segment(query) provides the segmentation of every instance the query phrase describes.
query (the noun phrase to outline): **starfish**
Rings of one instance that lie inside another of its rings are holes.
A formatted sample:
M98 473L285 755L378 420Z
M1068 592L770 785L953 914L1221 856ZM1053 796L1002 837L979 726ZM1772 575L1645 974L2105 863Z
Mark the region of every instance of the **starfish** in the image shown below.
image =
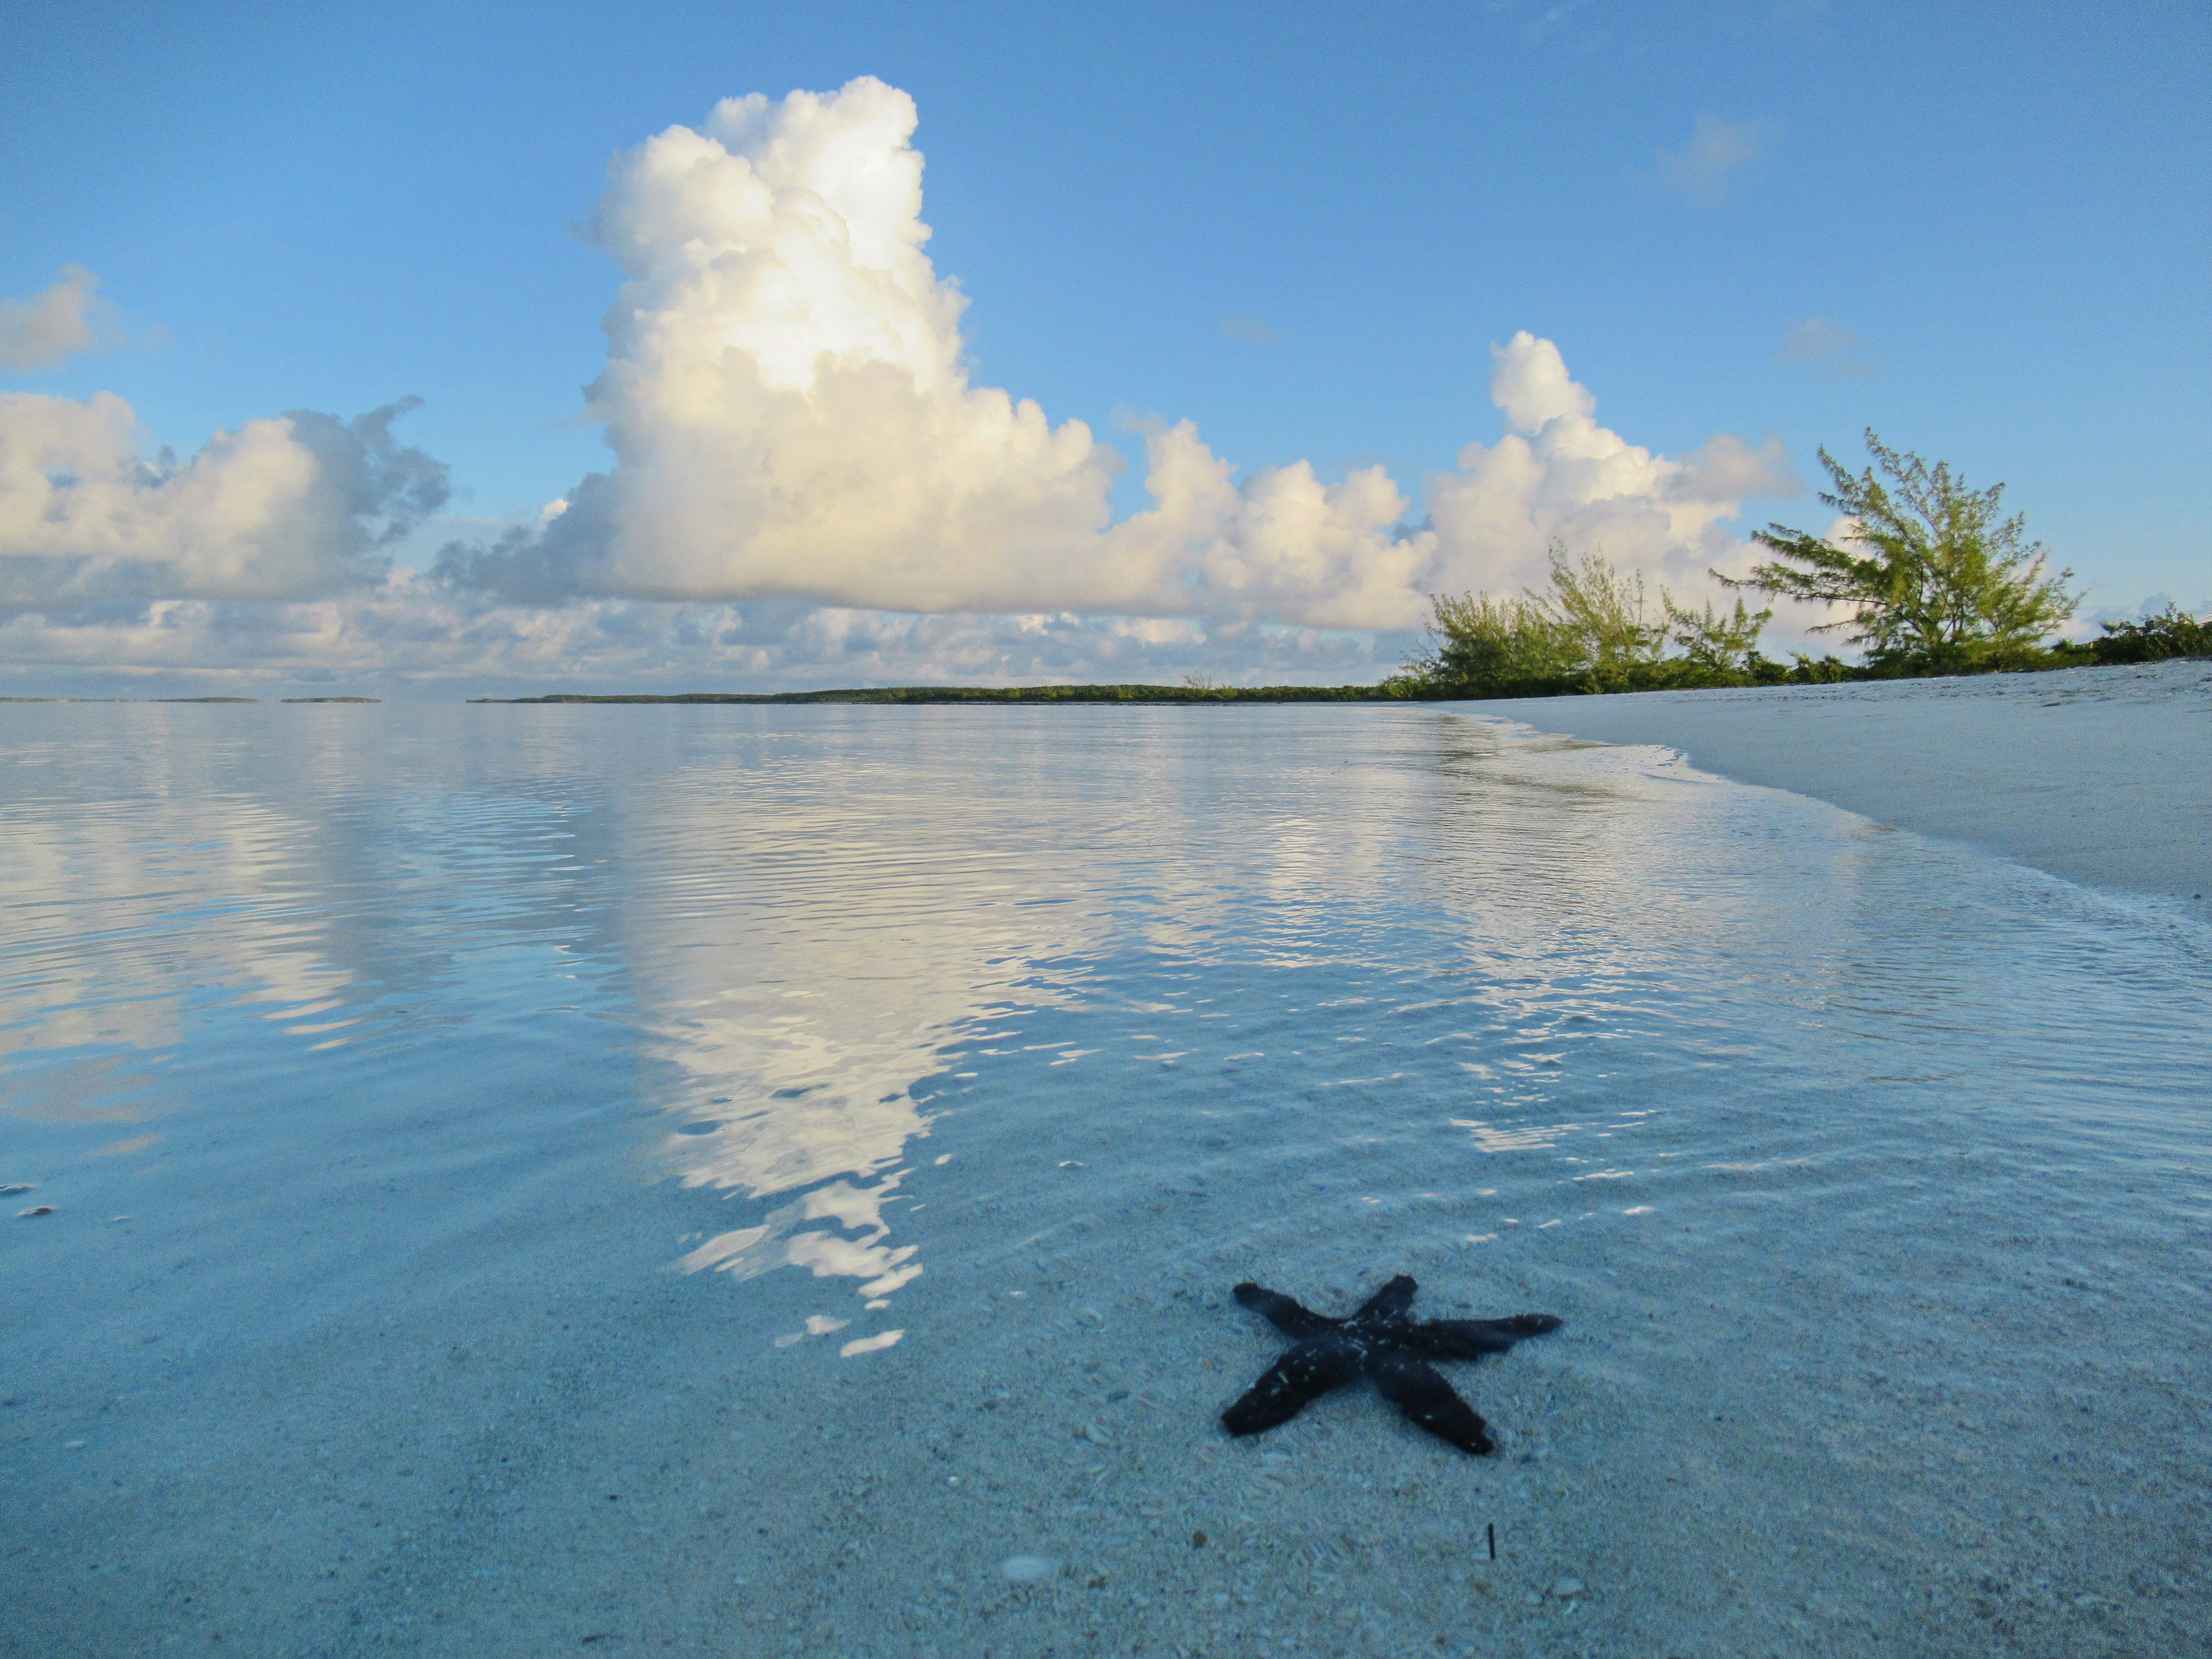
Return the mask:
M1413 1278L1396 1275L1346 1320L1321 1316L1285 1296L1248 1281L1235 1285L1232 1295L1296 1340L1294 1346L1221 1416L1231 1435L1255 1434L1289 1420L1312 1400L1364 1374L1373 1378L1378 1389L1408 1420L1472 1455L1495 1450L1484 1420L1424 1358L1468 1359L1510 1349L1518 1340L1556 1331L1564 1322L1552 1315L1526 1314L1486 1321L1413 1321L1407 1314L1418 1285Z

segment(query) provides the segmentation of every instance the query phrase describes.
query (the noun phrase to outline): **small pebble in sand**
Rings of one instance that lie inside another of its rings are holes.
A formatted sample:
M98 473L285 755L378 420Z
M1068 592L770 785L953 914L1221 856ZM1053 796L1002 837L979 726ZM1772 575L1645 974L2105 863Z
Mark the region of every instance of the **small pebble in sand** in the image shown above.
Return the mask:
M0 1185L0 1194L16 1194L31 1191L35 1189L36 1183L22 1182L16 1182Z
M1551 1589L1551 1594L1555 1599L1566 1600L1580 1595L1583 1592L1584 1585L1579 1579L1571 1577L1563 1577L1556 1581Z
M1036 1555L1021 1554L1008 1558L1001 1563L1000 1570L1003 1577L1012 1582L1027 1583L1042 1582L1058 1573L1060 1563L1055 1559Z
M1204 1547L1208 1541L1207 1535L1203 1530L1194 1531L1191 1536L1192 1547Z
M17 1212L18 1218L23 1218L44 1216L53 1213L53 1208L50 1206L40 1205Z

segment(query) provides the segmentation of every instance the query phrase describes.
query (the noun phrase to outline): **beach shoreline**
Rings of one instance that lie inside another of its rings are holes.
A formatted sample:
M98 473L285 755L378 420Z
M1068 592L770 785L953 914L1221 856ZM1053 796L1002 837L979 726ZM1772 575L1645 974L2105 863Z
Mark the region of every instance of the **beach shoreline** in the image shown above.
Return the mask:
M1820 799L1889 826L1981 848L2078 883L2201 904L2212 884L2212 663L2187 659L2150 665L1959 678L1467 702L1448 707L1583 740L1673 748L1701 771Z

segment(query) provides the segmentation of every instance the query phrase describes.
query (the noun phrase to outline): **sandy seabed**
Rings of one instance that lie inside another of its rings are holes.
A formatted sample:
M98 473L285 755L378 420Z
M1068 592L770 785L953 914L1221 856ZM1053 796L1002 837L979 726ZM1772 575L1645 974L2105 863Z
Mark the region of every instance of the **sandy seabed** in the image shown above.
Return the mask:
M171 1339L169 1358L223 1414L174 1407L141 1329L71 1358L94 1395L12 1410L7 1652L913 1654L2189 1654L2206 1651L2203 1243L2118 1213L2075 1214L2059 1160L1960 1127L1844 1154L1771 1143L1758 1163L1614 1185L1699 1218L1636 1231L1595 1228L1515 1267L1474 1246L1407 1245L1462 1207L1443 1200L1273 1231L1267 1244L1315 1303L1342 1309L1387 1262L1423 1278L1431 1315L1561 1308L1569 1328L1497 1361L1449 1369L1498 1436L1497 1456L1471 1461L1400 1425L1370 1392L1346 1389L1272 1434L1229 1442L1213 1419L1281 1346L1224 1294L1254 1257L1194 1183L1021 1257L989 1243L1054 1220L1063 1206L1041 1190L976 1203L974 1282L934 1287L935 1337L846 1360L831 1335L767 1368L764 1325L736 1326L712 1275L673 1279L555 1204L539 1280L459 1289L368 1326ZM794 1330L827 1299L793 1274L764 1297ZM178 1239L150 1250L149 1276L220 1273ZM1746 1245L1773 1255L1754 1290L1740 1275Z

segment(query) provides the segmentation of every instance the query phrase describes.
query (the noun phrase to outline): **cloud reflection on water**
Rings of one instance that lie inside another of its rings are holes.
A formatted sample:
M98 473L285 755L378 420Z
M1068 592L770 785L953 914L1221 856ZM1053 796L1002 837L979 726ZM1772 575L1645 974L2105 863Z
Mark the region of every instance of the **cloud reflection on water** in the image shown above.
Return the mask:
M1687 938L1757 949L1773 915L1711 860L1690 866L1638 798L1721 804L1637 753L1519 739L1430 710L264 710L102 712L105 750L76 756L57 797L27 811L4 896L19 908L59 892L82 905L51 920L52 965L20 933L0 1049L15 1080L75 1054L109 1068L76 1091L111 1113L149 1087L150 1057L190 1045L222 1011L264 1010L295 1044L264 1062L288 1095L328 1090L358 1110L345 1075L310 1073L299 1051L437 1025L455 1039L526 1032L577 1060L617 1054L647 1112L646 1168L720 1200L674 1265L749 1279L789 1266L881 1304L923 1273L921 1242L899 1236L916 1151L947 1111L1120 1113L1113 1067L1267 1067L1261 1077L1401 1101L1413 1042L1443 1044L1457 1066L1454 1121L1493 1151L1534 1152L1629 1124L1581 1121L1566 1075L1630 1029ZM1335 988L1305 1012L1270 989L1310 966ZM1024 1033L1025 1024L1103 1007L1129 1018ZM1036 1098L996 1082L1030 1065L1056 1081ZM1298 1060L1298 1044L1326 1038L1343 1060Z
M0 909L9 917L10 955L0 1036L0 1063L17 1074L5 1110L17 1116L56 1122L137 1121L152 1109L136 1058L178 1046L194 1021L186 1004L246 1007L296 1036L322 1036L351 1022L319 1018L342 1011L349 973L327 956L286 850L307 839L300 821L263 801L204 801L183 795L105 802L60 821L21 805L0 819L9 855L0 868Z
M998 1066L1033 1048L1056 1051L1047 1065L1214 1062L1201 1027L1144 1029L1158 1018L1200 1013L1188 991L1239 990L1258 972L1334 964L1381 975L1370 1018L1401 1012L1409 919L1422 931L1467 915L1470 946L1516 957L1510 975L1470 975L1452 994L1546 1050L1500 1054L1493 1116L1541 1109L1561 1035L1526 1030L1563 965L1601 979L1622 976L1603 929L1560 929L1561 909L1520 890L1559 849L1500 831L1556 822L1562 794L1587 809L1582 857L1613 853L1605 809L1620 803L1620 779L1569 781L1500 763L1503 744L1488 729L1415 714L1416 726L1368 710L1318 726L1301 745L1255 750L1248 731L1201 714L1162 720L1079 715L1083 763L1071 768L1054 731L1024 711L976 711L904 721L896 764L886 757L882 720L817 719L803 743L757 749L734 735L617 814L618 940L661 1108L673 1121L653 1154L684 1182L746 1200L804 1194L742 1224L690 1238L678 1267L750 1279L784 1266L856 1281L856 1294L877 1304L923 1272L916 1247L892 1237L913 1149L943 1111L960 1109L972 1066ZM1103 999L1133 1018L1106 1047L1021 1042L1019 1026L1042 1009L1094 1010ZM1447 824L1409 912L1403 864L1435 793L1468 794L1483 793L1476 834ZM1547 1147L1583 1124L1532 1129L1508 1121L1492 1132L1513 1147ZM1374 802L1378 809L1316 814L1316 802ZM1066 1112L1075 1095L1038 1104Z
M1083 872L1065 861L1040 867L1026 830L992 799L992 757L923 732L895 772L872 744L853 753L834 719L798 746L763 742L759 732L721 732L708 741L714 754L621 805L610 848L623 878L613 944L623 960L652 1099L670 1125L651 1149L654 1166L740 1201L803 1195L694 1244L675 1265L750 1279L780 1266L857 1281L857 1294L878 1304L923 1272L915 1245L889 1242L907 1158L960 1089L950 1074L971 1045L988 1043L1006 1014L1066 999L1085 956L1102 945L1105 924L1064 901L1082 889Z

